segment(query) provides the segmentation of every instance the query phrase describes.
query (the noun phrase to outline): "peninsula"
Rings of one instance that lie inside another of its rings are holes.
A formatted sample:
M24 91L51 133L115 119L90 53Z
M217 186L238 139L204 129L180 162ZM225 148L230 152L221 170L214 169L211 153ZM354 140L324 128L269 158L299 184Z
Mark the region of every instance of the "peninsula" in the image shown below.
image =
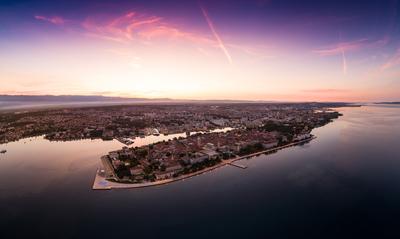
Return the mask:
M325 125L341 115L331 108L354 105L343 103L240 103L222 102L216 103L203 102L199 103L149 104L115 105L82 107L39 109L24 111L4 112L0 114L0 144L6 143L29 137L44 135L45 139L52 141L66 141L88 139L117 140L126 145L121 149L109 152L101 157L101 166L97 171L93 189L130 188L158 185L194 176L228 164L239 166L233 163L240 159L264 153L271 153L283 148L308 142L314 138L311 133L312 129ZM143 146L133 144L138 137L143 138L151 135L152 140Z
M272 111L256 107L252 113L247 106L241 113L242 117L238 118L230 114L218 119L212 118L213 126L229 126L234 128L217 132L192 132L187 131L186 136L176 137L172 139L164 140L139 147L123 147L122 149L110 152L101 158L102 167L98 169L92 189L136 188L160 185L177 181L204 173L226 165L231 165L243 168L245 167L233 163L238 160L262 154L272 153L284 148L308 142L315 138L311 133L312 129L326 124L340 116L338 112L326 109L282 108ZM159 132L156 128L154 132Z

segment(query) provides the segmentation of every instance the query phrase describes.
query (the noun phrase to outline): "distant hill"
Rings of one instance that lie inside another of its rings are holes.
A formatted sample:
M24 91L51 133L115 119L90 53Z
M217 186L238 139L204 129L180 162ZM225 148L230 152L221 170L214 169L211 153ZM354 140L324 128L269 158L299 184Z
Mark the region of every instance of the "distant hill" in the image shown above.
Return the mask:
M284 104L289 104L306 103L310 105L326 107L356 106L358 105L341 102L289 102L267 101L234 100L189 100L181 99L159 98L139 98L117 97L112 97L97 95L0 95L0 111L8 111L37 109L48 108L71 107L101 106L116 105L143 104L183 104L187 103L196 104L225 104L248 103L269 103L273 104L277 103Z
M377 102L374 104L397 104L395 105L400 104L400 102Z
M11 110L30 109L54 107L67 107L94 106L128 104L164 103L170 103L168 104L177 103L245 103L258 102L256 101L230 100L181 100L165 98L138 98L116 97L111 97L96 95L0 95L0 111Z
M172 100L164 98L155 99L137 98L110 97L93 95L94 96L76 95L62 95L58 96L52 95L0 95L0 110L4 111L5 110L28 109L42 108L53 107L60 107L69 106L67 107L86 106L108 105L123 104L146 103L153 102L168 102Z
M171 100L166 98L151 99L145 98L134 98L114 97L110 97L94 95L62 95L58 96L54 95L0 95L0 101L4 101L33 102L84 102L89 102L108 101L106 102L115 101L166 101Z

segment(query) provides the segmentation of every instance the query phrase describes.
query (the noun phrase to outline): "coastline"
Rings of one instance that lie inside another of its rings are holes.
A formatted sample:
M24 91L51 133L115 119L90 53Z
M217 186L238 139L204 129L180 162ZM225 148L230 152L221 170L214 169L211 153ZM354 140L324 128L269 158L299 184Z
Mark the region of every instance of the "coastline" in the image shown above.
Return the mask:
M138 183L123 183L106 180L104 176L100 175L100 169L97 169L94 181L92 188L94 190L100 190L123 189L129 189L156 186L162 185L175 182L197 176L207 172L212 171L221 167L229 165L235 162L243 159L252 157L268 153L282 149L298 145L304 143L306 143L316 138L316 136L312 136L312 137L285 145L276 147L269 149L246 155L237 157L230 159L224 160L220 163L211 167L206 168L192 173L179 176L175 178L171 178L152 182Z

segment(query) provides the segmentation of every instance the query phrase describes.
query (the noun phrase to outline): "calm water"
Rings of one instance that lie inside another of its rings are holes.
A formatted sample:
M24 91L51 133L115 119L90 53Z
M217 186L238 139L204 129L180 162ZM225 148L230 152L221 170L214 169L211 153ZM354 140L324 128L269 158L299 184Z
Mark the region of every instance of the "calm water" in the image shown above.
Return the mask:
M128 190L92 191L91 188L99 156L107 152L124 146L116 141L89 140L70 142L49 142L41 138L27 139L1 146L9 151L4 155L0 155L0 238L32 236L43 238L77 238L81 237L100 238L136 237L193 238L217 237L238 238L284 238L290 236L298 238L359 238L365 236L400 238L400 212L400 106L368 106L359 108L339 108L344 116L332 123L312 131L319 138L306 145L289 148L272 155L258 157L240 162L250 166L245 170L228 166L198 177L159 187Z

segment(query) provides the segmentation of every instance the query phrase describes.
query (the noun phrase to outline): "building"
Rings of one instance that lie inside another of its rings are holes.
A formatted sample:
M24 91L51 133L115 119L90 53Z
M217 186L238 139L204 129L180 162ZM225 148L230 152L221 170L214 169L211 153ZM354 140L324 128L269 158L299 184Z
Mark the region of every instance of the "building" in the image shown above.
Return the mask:
M171 171L178 172L182 170L183 169L181 165L180 164L176 162L176 163L171 164L167 166L166 165L166 170L164 171Z
M218 157L219 155L219 153L214 150L205 148L199 152L208 156L208 159L214 159Z
M164 172L159 172L155 173L155 176L157 180L161 180L166 179L173 177L173 176L175 173L175 171L166 171Z
M196 152L194 155L194 157L189 158L189 162L186 162L192 164L193 164L202 162L210 158L209 157L207 154L205 154L200 152Z
M305 134L300 134L295 137L294 140L296 141L300 141L311 137L311 134L307 133L303 133Z
M266 142L262 144L265 149L273 148L274 147L278 146L278 142L276 141L268 141L270 142Z
M140 166L137 166L130 168L130 172L132 176L135 176L143 174L143 167L139 165Z

